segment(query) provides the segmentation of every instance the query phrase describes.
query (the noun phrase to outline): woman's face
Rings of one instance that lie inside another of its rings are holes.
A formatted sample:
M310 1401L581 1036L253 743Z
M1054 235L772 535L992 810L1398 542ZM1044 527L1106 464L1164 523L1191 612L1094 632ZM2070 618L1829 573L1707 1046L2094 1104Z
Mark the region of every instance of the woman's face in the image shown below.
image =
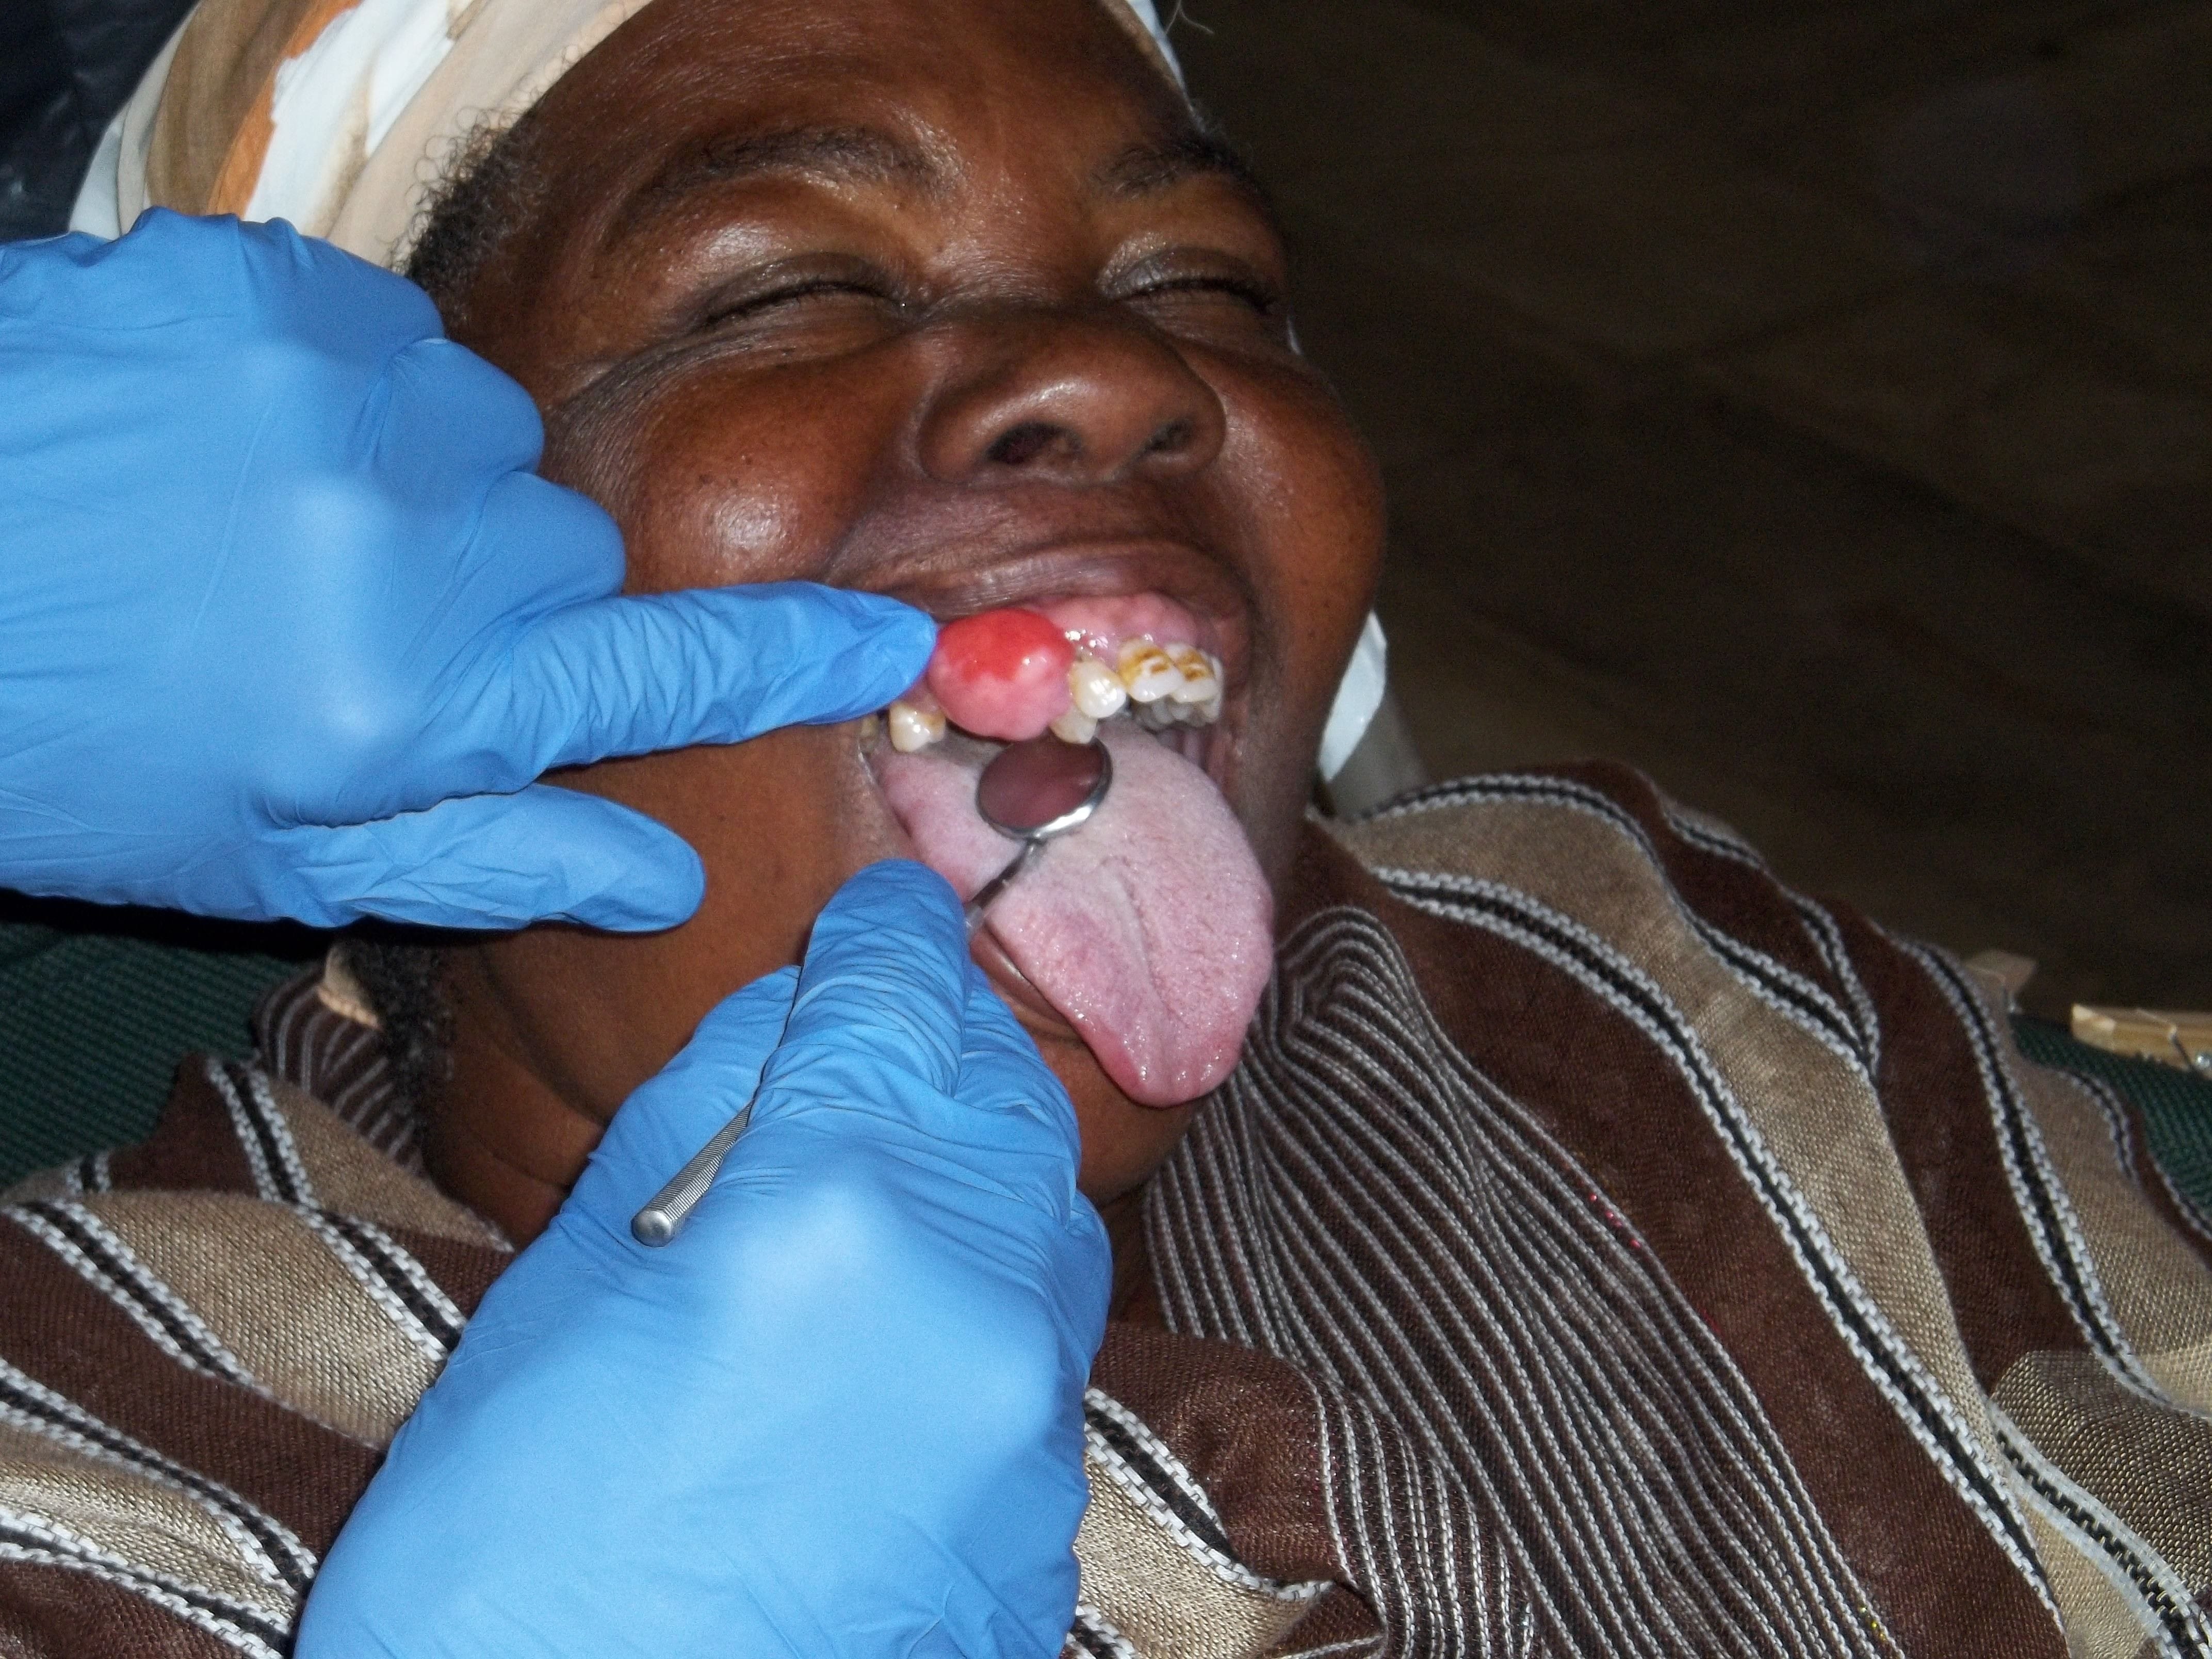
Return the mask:
M594 496L621 523L633 591L800 578L891 593L946 619L1000 605L1157 592L1200 619L1226 661L1227 696L1206 765L1271 880L1284 870L1301 817L1321 722L1370 597L1382 532L1372 465L1324 383L1289 345L1284 249L1256 193L1098 0L659 0L560 82L538 112L531 146L541 192L465 298L461 337L523 381L547 416L546 474ZM486 1152L558 1188L603 1122L728 991L799 957L812 916L850 872L913 849L864 758L865 730L850 724L592 767L562 780L629 803L684 834L705 860L708 893L691 923L650 938L542 928L471 951L453 970L456 1081L433 1133L433 1163L465 1190ZM1086 1191L1103 1200L1139 1182L1174 1144L1191 1108L1135 1105L988 939L977 950L1078 1103ZM533 1097L537 1128L515 1145L516 1097Z

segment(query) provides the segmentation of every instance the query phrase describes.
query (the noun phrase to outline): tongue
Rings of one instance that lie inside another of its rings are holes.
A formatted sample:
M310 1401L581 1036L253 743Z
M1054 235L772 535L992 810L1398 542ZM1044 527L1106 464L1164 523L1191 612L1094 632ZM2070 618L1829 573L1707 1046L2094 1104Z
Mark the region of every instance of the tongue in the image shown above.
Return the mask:
M1109 796L1086 825L1049 843L988 913L987 923L1018 969L1083 1037L1115 1085L1133 1099L1152 1107L1182 1103L1207 1092L1230 1072L1272 965L1272 899L1238 823L1204 771L1126 721L1114 721L1097 734L1112 750L1115 773ZM875 766L888 801L926 862L969 896L997 873L1019 849L984 824L973 806L976 776L989 751L950 743L915 754L882 750Z

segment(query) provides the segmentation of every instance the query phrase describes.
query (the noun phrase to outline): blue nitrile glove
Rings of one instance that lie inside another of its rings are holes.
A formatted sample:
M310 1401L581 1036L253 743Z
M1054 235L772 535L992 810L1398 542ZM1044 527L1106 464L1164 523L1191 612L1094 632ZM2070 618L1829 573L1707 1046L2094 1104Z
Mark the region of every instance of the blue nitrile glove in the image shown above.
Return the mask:
M367 914L426 925L498 927L559 915L610 928L669 926L692 912L703 889L697 858L674 834L609 801L532 782L553 766L856 716L888 702L920 673L934 634L926 617L887 599L799 585L619 598L624 554L613 522L592 503L533 475L543 430L522 388L441 334L438 313L419 289L289 228L150 212L114 243L79 235L0 246L0 887L333 926Z
M817 921L804 969L763 979L715 1009L679 1057L626 1103L552 1226L496 1281L341 1534L312 1589L295 1652L301 1658L715 1659L1053 1659L1066 1632L1078 1586L1071 1545L1085 1504L1080 1397L1104 1321L1109 1256L1099 1218L1075 1188L1078 1133L1067 1096L969 957L960 907L948 886L919 865L880 863L852 879ZM760 1080L753 1121L678 1237L657 1250L632 1239L630 1217L744 1102Z

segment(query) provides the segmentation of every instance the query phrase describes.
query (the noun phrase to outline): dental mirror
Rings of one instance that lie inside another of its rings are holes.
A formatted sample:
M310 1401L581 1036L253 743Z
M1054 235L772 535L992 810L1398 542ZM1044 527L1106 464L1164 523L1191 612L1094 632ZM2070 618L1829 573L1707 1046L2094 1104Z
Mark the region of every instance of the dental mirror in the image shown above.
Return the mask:
M1023 844L1012 860L967 902L963 911L970 934L981 924L985 911L1023 872L1045 842L1088 822L1107 796L1113 777L1109 750L1096 738L1073 744L1048 734L1006 746L983 769L976 786L976 806L979 815L995 832Z

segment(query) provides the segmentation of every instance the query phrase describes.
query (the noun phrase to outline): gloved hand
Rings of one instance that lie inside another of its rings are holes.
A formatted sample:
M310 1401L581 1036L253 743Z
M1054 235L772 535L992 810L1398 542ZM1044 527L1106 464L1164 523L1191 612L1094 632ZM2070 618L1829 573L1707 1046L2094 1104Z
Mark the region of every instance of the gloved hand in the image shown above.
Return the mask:
M917 864L883 863L854 877L817 921L803 969L762 980L719 1006L669 1068L629 1098L551 1226L495 1284L338 1538L311 1591L295 1651L300 1659L529 1659L540 1656L830 1659L1053 1658L1068 1628L1078 1585L1071 1545L1085 1506L1080 1397L1103 1328L1110 1267L1102 1224L1074 1186L1079 1144L1070 1102L968 956L960 907L945 883ZM658 1250L633 1241L629 1218L750 1094L760 1085L751 1123L678 1237Z
M112 244L81 235L0 246L0 887L332 926L368 915L428 925L497 927L558 915L611 928L668 926L691 914L704 888L696 855L672 833L609 801L532 782L550 767L700 742L733 742L786 723L850 719L887 702L920 673L934 635L927 617L888 599L798 585L620 598L623 552L615 526L595 505L534 476L542 426L522 389L441 333L435 309L415 286L288 228L155 212Z

